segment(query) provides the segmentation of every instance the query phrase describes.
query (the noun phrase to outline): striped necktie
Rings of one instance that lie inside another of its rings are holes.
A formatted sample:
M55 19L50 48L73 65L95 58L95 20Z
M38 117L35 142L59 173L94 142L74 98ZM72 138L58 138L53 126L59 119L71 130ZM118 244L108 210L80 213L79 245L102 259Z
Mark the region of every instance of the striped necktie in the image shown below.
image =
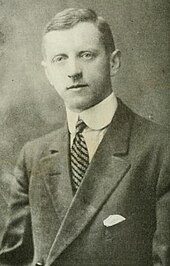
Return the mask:
M78 120L76 126L76 132L71 149L71 162L72 178L72 182L73 192L75 193L78 188L79 187L82 180L89 164L89 156L87 146L83 135L82 134L83 130L85 129L86 125L82 120Z

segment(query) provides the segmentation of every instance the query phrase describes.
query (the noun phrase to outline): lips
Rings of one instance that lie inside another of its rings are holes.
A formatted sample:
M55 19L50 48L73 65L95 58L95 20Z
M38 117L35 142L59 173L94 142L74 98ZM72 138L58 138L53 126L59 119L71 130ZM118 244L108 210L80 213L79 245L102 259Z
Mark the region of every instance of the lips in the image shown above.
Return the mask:
M87 84L75 84L69 87L66 88L68 89L74 89L83 87L87 87L89 85Z

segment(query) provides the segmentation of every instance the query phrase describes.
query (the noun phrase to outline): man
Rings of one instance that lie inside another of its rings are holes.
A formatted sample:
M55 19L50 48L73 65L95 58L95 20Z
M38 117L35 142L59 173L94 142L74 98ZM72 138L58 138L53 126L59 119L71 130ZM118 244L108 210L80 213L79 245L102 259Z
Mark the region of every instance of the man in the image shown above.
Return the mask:
M170 262L170 194L169 188L170 182L170 150L168 146L168 133L156 125L135 114L116 97L112 89L111 76L115 76L120 66L120 51L116 50L111 32L107 23L93 11L88 9L66 9L54 17L47 26L43 38L43 64L48 80L62 98L66 107L67 117L67 124L59 130L27 144L22 150L15 171L16 184L12 190L9 221L5 230L3 238L0 258L2 262L11 265L44 265L48 266L69 265L86 265L142 266L159 265L168 266Z

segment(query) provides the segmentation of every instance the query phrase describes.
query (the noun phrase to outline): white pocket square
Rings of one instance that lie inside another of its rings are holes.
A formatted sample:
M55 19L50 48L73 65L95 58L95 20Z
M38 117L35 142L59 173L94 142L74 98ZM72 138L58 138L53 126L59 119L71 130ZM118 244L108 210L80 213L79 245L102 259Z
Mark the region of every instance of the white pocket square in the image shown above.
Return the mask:
M120 215L111 215L109 216L104 220L103 221L104 226L109 227L113 226L114 225L122 222L126 220L127 219Z

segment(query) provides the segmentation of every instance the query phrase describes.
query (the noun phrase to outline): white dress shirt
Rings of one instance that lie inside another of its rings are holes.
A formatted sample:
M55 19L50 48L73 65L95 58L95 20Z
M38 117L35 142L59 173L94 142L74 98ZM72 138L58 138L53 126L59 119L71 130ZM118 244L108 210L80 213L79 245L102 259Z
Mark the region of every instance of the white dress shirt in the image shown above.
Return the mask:
M109 96L102 101L96 105L80 113L76 113L67 108L66 109L69 132L71 133L70 145L72 145L74 137L75 137L75 127L78 119L82 119L86 124L87 126L82 133L86 142L87 147L89 154L89 161L90 163L103 137L107 130L108 125L110 124L117 108L117 100L113 92Z

